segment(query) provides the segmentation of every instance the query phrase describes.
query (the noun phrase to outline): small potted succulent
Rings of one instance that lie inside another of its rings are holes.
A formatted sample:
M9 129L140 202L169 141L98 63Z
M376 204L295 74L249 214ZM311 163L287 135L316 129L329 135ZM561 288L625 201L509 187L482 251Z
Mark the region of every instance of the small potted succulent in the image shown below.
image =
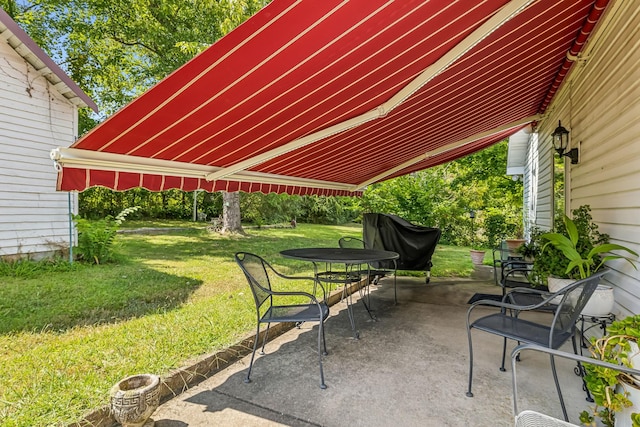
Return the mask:
M585 410L580 415L580 420L584 425L595 426L597 417L606 427L623 426L640 427L640 408L635 406L640 405L640 379L628 374L615 370L594 365L584 364L584 368L586 373L584 379L587 387L593 397L595 404L589 411ZM640 315L634 315L613 322L607 329L607 334L598 339L592 337L590 350L592 358L608 362L617 365L622 365L636 369L640 367L640 356L637 343L640 338Z

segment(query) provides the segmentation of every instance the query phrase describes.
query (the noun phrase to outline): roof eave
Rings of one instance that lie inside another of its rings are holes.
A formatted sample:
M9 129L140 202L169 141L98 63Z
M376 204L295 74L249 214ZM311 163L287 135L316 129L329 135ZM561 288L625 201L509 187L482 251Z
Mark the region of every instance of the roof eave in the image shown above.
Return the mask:
M44 77L66 98L73 104L79 107L90 107L94 112L98 112L98 108L94 101L45 53L25 31L21 29L18 25L4 10L0 8L0 38L4 39L14 50L40 73Z

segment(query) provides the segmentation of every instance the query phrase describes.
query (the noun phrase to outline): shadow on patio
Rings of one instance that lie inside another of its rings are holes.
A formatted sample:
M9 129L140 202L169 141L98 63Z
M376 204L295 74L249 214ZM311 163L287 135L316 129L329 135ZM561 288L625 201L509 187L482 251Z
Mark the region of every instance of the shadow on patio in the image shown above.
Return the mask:
M191 389L160 406L153 416L158 427L229 425L234 426L360 426L513 426L511 372L499 372L502 338L477 331L473 332L475 357L473 399L465 396L468 377L468 348L465 324L468 300L476 292L500 294L500 289L487 281L434 279L426 286L423 278L398 278L398 305L393 305L393 285L388 278L372 289L372 302L378 321L371 321L360 301L353 307L361 339L353 340L344 302L334 305L325 326L329 355L324 358L325 379L329 389L320 390L316 351L318 333L309 326L288 331L267 345L265 356L257 357L250 385L243 383L250 356L245 357ZM518 367L519 410L532 409L558 418L562 417L546 354L525 353ZM558 370L571 422L578 424L578 413L587 407L581 381L574 373L574 363L564 360L557 360ZM483 307L476 310L480 316L493 309ZM570 342L563 349L571 352ZM508 352L516 345L510 341ZM550 316L544 312L533 316Z

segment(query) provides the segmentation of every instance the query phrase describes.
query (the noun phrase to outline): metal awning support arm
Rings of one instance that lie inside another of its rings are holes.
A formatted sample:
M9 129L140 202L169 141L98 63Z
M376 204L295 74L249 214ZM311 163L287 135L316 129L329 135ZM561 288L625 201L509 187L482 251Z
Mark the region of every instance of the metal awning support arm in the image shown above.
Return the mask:
M513 128L532 122L540 121L544 116L540 114L527 117L517 121L509 123L494 129L476 134L462 140L451 143L428 152L407 161L352 188L352 192L364 189L368 185L381 180L397 172L429 158L476 141L507 130Z

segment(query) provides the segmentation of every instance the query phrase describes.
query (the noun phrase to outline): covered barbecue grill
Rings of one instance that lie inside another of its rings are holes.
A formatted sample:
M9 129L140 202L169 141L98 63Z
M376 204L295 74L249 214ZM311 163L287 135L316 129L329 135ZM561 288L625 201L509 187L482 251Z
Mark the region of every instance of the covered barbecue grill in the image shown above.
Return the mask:
M397 270L413 270L426 272L426 282L429 283L432 264L431 260L442 231L438 228L426 227L413 224L400 217L394 215L378 213L368 213L363 216L363 238L366 248L386 250L396 252L401 256L397 261ZM382 262L374 268L394 269L391 262Z

